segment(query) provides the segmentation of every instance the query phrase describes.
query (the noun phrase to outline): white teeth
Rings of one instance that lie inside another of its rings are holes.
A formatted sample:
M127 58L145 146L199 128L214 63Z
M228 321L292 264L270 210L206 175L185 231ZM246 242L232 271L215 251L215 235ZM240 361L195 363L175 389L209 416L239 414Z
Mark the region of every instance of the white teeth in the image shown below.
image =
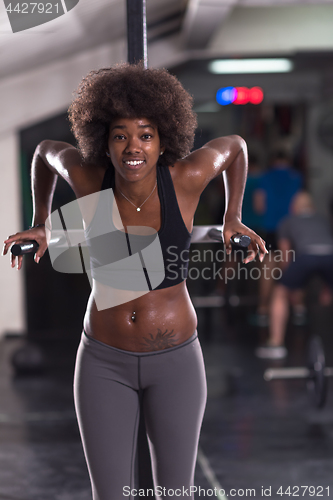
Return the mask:
M133 166L135 166L143 163L143 161L142 160L138 161L130 161L128 160L124 162L127 164Z

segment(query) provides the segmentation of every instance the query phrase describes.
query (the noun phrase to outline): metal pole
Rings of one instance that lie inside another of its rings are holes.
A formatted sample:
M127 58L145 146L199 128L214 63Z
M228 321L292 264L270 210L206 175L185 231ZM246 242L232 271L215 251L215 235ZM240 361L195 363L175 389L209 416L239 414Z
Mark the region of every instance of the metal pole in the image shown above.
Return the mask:
M145 68L148 68L147 49L147 39L146 16L146 0L127 0L127 30L128 52L128 61L131 65L142 61Z
M146 0L127 0L127 32L128 54L128 61L131 65L142 61L144 68L148 68L147 51L146 7ZM154 490L154 486L152 474L152 468L144 417L142 399L140 394L140 414L137 441L137 448L135 461L136 465L136 470L135 472L136 478L135 482L139 489L147 490L150 489ZM156 499L155 494L152 499Z

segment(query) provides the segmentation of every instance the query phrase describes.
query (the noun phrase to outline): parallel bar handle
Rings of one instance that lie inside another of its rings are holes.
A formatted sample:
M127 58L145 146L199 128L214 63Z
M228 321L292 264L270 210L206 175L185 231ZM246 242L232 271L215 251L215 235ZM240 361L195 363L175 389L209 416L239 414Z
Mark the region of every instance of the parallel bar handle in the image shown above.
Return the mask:
M28 240L26 241L18 244L14 244L11 248L11 253L16 256L17 256L29 253L35 253L39 247L39 244L34 240Z
M249 236L240 234L234 234L230 239L231 243L238 246L244 247L244 248L248 247L251 242L251 238ZM211 239L221 241L222 239L222 231L218 229L214 228L213 228L208 231L208 235Z

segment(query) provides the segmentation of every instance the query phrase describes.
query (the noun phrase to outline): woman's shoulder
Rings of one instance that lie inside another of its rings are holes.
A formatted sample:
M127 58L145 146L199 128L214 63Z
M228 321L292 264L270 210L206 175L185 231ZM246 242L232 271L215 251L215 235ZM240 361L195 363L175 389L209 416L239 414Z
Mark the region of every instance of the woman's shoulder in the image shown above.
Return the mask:
M55 174L63 178L70 186L73 190L77 198L82 197L100 190L103 179L106 169L106 167L95 164L85 162L77 148L69 143L59 141L47 140L43 140L37 147L36 152Z
M80 162L74 165L70 170L69 176L70 178L70 184L76 196L76 198L80 198L97 192L101 190L102 185L105 174L107 170L107 167L87 163L81 160Z
M237 157L242 150L244 158L244 165L247 152L246 143L240 136L234 135L232 136L226 136L214 139L205 144L200 148L192 152L187 156L176 161L172 170L173 181L178 183L184 190L201 194L210 181L216 177L229 167Z
M187 156L178 160L169 168L172 178L174 184L177 185L186 192L196 192L200 194L216 174L214 170L214 160L216 160L216 155L209 148L203 147L192 152Z

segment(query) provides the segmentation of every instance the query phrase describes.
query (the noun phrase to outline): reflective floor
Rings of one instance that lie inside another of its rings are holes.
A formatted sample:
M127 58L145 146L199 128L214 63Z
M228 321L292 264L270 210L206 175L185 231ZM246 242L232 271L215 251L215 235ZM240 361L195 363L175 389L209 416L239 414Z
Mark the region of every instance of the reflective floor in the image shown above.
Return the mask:
M329 385L328 401L324 409L318 410L312 407L307 395L304 381L276 381L267 383L262 378L266 367L304 364L307 339L312 332L322 336L326 350L328 365L333 366L333 348L332 307L318 307L311 312L311 320L307 328L290 326L287 341L289 355L285 361L259 361L254 355L254 347L266 334L265 329L256 329L248 325L246 311L237 310L226 327L226 315L218 309L199 310L199 332L205 359L208 384L208 401L202 429L195 481L196 486L203 489L195 495L197 500L212 495L214 487L222 490L217 498L263 498L267 496L276 499L298 496L304 498L333 498L333 380ZM10 359L22 342L19 338L3 339L0 345L0 500L91 500L90 486L74 412L72 392L73 365L76 345L60 341L48 341L48 345L43 347L48 367L45 373L27 377L15 377Z

